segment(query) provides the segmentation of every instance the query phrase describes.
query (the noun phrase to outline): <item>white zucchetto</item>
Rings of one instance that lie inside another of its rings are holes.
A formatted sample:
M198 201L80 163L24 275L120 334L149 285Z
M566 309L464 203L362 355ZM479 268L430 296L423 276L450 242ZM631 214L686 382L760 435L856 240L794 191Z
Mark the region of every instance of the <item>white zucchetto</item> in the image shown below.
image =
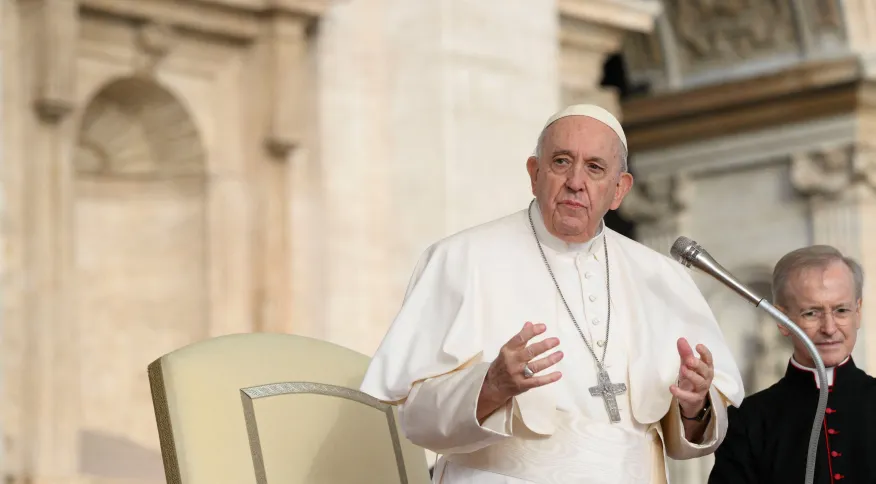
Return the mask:
M628 149L626 137L624 132L620 123L610 112L603 108L592 104L575 104L567 107L551 116L545 124L543 130L559 119L570 116L586 116L597 120L608 126L617 134L626 150Z

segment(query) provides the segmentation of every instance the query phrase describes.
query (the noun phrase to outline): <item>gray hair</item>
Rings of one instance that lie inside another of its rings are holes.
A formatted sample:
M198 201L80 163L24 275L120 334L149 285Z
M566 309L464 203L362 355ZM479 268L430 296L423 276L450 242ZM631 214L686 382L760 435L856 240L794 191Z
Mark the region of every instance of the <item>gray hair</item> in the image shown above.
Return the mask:
M854 279L856 300L862 298L864 279L864 274L861 265L853 259L845 256L837 249L828 245L815 245L794 250L782 257L775 266L772 279L772 288L773 304L785 307L786 299L786 286L791 275L803 269L818 268L824 268L834 262L843 262L851 271Z
M619 137L617 137L621 152L621 173L628 171L628 151L626 146L621 142ZM542 155L543 142L550 125L544 127L538 138L536 148L533 155L538 159L540 159Z

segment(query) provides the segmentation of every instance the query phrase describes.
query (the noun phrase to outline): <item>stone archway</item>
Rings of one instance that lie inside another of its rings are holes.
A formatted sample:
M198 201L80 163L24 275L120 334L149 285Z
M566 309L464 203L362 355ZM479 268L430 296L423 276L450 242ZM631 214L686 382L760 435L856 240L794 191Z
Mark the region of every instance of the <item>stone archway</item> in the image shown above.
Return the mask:
M74 286L72 293L80 338L80 360L81 398L79 468L84 474L112 478L152 479L161 481L163 474L148 386L144 382L144 369L157 356L203 338L208 335L207 280L207 193L206 156L197 130L185 108L173 95L153 81L127 78L112 82L99 91L84 110L74 157L72 224Z

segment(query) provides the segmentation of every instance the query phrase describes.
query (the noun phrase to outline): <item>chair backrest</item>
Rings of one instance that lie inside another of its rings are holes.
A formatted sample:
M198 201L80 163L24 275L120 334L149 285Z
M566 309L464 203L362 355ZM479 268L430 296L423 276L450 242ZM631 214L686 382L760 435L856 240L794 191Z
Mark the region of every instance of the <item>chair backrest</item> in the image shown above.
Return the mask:
M390 483L423 484L429 482L425 451L405 439L398 425L395 409L357 390L369 363L367 356L324 341L284 334L253 333L222 336L196 343L167 354L149 365L148 371L166 476L168 484L303 484Z

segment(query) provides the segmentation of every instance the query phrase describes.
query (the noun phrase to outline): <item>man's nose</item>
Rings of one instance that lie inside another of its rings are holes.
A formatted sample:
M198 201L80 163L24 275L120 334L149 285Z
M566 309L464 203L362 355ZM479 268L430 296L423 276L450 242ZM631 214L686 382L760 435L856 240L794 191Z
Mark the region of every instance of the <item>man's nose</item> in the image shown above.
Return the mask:
M821 328L821 332L828 336L833 334L837 331L837 327L834 315L832 313L828 313L824 316Z
M586 180L587 176L582 163L575 163L568 172L566 181L566 185L570 190L577 191L583 190L586 186Z

